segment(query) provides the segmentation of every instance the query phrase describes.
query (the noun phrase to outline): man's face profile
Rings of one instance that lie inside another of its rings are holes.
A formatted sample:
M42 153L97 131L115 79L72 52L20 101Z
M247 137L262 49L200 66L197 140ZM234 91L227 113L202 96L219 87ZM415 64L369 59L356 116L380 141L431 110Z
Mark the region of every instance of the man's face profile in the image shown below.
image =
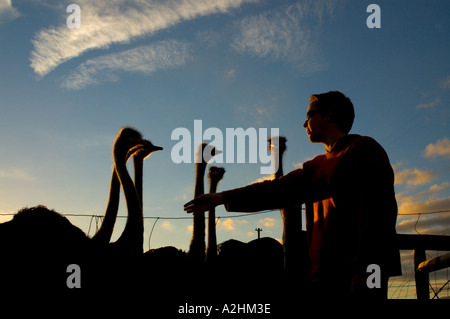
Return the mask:
M324 125L326 125L327 116L325 117L320 113L316 106L316 102L311 102L308 107L306 115L306 120L303 125L310 140L313 143L321 142L323 139Z

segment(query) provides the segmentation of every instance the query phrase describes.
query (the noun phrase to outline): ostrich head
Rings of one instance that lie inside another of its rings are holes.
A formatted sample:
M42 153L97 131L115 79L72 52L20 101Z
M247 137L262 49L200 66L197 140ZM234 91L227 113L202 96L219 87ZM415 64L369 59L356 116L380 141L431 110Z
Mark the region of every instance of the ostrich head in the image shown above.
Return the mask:
M135 129L130 127L126 127L121 129L116 138L113 151L115 155L125 155L127 159L130 155L140 155L145 157L154 151L162 150L162 148L154 145L150 142L142 138L142 134Z
M222 153L222 151L216 149L213 145L203 142L198 146L198 148L195 157L195 163L200 163L206 165L213 157Z
M213 166L211 166L209 172L208 177L209 179L218 183L223 177L225 172L225 169L221 167Z
M271 152L278 152L281 154L285 152L287 148L286 145L287 140L285 137L281 136L275 136L273 137L269 137L268 142L268 150Z
M138 143L138 144L132 147L131 147L127 153L127 158L131 157L129 156L134 156L143 159L147 157L153 152L163 150L163 148L158 146L153 145L150 141L143 139Z

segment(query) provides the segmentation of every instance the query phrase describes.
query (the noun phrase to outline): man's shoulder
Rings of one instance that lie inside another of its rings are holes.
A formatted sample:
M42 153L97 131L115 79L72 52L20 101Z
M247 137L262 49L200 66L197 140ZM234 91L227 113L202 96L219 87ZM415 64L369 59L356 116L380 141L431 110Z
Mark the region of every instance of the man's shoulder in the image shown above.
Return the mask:
M382 146L373 138L368 136L364 136L356 134L349 134L347 137L349 146L362 147L377 147L382 148Z
M382 146L372 137L355 134L347 134L343 139L338 147L337 151L344 151L339 154L343 155L346 154L348 155L353 154L364 153L381 152L385 152ZM321 165L322 162L327 160L326 154L321 154L308 161L303 164L303 168L313 167L316 166Z
M374 159L388 158L387 154L385 150L374 138L367 136L354 135L353 139L349 146L349 150L350 150L349 154L353 154L354 156L361 157L365 158L370 157Z

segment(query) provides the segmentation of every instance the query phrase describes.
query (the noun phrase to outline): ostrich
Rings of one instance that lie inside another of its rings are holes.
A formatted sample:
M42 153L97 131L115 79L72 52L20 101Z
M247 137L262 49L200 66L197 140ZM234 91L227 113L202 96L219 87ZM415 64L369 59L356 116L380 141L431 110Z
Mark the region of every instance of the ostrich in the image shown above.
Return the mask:
M204 264L205 260L205 214L203 213L193 214L193 233L189 249L189 256L193 267L200 267ZM194 198L200 195L204 194L204 176L207 164L215 155L222 153L221 151L215 149L215 147L206 143L201 143L198 147L196 154L196 159L195 163L196 171L194 195Z
M119 205L121 184L117 175L115 167L113 167L110 185L110 189L108 201L102 224L96 233L92 238L93 242L99 245L106 246L109 244L114 228L117 216ZM134 167L135 187L142 204L143 180L143 160L150 155L153 150L144 148L143 145L136 145L127 152L126 161L133 155ZM157 150L162 149L157 146Z
M95 240L90 239L77 227L72 224L63 216L43 206L21 209L11 221L0 224L0 242L9 244L1 246L1 253L4 261L0 266L3 274L9 274L0 278L2 288L8 287L17 291L26 290L30 292L35 290L40 291L45 287L47 291L55 291L55 295L64 288L67 292L66 281L67 275L66 270L68 265L74 263L80 264L83 271L87 269L88 279L91 265L95 268L95 264L103 254L104 249L99 250ZM142 209L134 186L126 170L126 160L131 154L126 154L134 147L133 154L142 149L149 153L161 149L142 139L140 133L130 128L124 128L119 133L114 145L115 171L119 182L123 188L127 204L128 214L127 224L123 233L116 243L109 244L106 250L110 253L118 253L139 252L139 245L142 252L142 245L138 234L142 220ZM111 209L106 211L107 213L113 211L113 203ZM112 183L112 189L118 185ZM143 237L143 232L139 236Z
M216 259L217 255L217 246L216 229L215 210L213 207L208 213L208 239L206 253L206 261L209 263L214 263ZM221 181L225 172L225 169L220 167L215 166L211 166L209 172L208 177L210 182L210 186L209 193L216 193L218 183Z
M130 253L139 256L143 254L143 232L144 234L142 203L141 201L142 195L142 179L136 184L140 185L136 188L128 172L126 165L126 161L130 150L136 155L135 166L137 163L137 176L142 176L142 163L144 158L152 153L152 152L162 150L162 148L154 145L149 141L142 139L142 135L134 129L130 128L123 128L119 133L114 144L113 153L116 173L120 182L125 197L127 209L127 220L125 228L117 241L112 244L115 249L124 252ZM138 194L138 187L141 194Z
M284 254L284 267L288 282L294 285L298 284L299 280L305 279L306 273L307 275L306 237L303 231L302 233L301 207L288 207L280 209L283 223L283 233L282 237ZM274 158L275 169L278 167L273 178L277 179L283 176L283 155L287 148L286 145L287 139L282 136L268 138L269 147L268 147Z

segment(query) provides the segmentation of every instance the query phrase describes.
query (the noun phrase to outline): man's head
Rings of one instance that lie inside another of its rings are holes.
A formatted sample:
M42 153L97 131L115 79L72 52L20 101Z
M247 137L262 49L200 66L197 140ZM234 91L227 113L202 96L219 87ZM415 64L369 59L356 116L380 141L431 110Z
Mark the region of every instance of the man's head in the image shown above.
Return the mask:
M330 134L330 130L337 130L344 134L348 134L352 126L355 117L353 104L349 98L339 91L330 91L330 92L319 94L314 94L310 96L310 103L307 112L307 118L303 125L307 132L311 142L323 142L327 134Z

